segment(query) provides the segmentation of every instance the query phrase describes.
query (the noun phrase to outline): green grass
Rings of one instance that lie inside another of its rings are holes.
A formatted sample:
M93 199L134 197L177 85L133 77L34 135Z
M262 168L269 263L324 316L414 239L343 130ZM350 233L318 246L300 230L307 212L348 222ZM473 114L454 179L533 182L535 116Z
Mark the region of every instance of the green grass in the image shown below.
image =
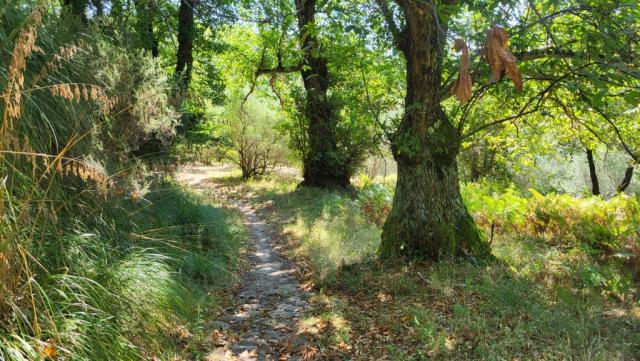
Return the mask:
M278 175L251 182L242 187L243 193L263 206L263 215L279 226L285 237L290 255L306 268L309 281L315 283L319 292L314 298L314 309L301 326L301 331L316 337L324 357L331 358L365 360L385 358L399 360L451 359L456 360L631 360L640 358L640 304L638 298L638 284L628 262L621 262L608 250L598 250L584 238L576 237L572 230L551 228L536 233L534 228L524 228L531 213L542 208L562 215L570 228L586 219L600 223L605 209L617 209L618 219L611 219L612 225L620 225L624 217L635 217L635 200L583 200L553 195L530 199L508 190L503 197L498 191L492 194L483 188L465 187L465 196L478 220L493 215L503 222L494 237L492 248L499 261L486 265L450 261L438 263L409 262L383 263L376 259L376 249L380 239L380 214L384 214L390 193L370 192L373 182L358 182L354 193L329 192L317 189L297 189L295 180ZM613 230L622 250L634 244L625 231ZM497 200L492 204L482 202L478 192ZM239 187L234 179L226 179L228 186ZM488 233L491 222L480 223ZM520 203L510 203L507 198L517 198Z
M163 180L150 187L151 191L142 198L115 197L93 204L88 200L77 205L68 212L60 212L57 225L38 225L44 242L28 249L33 260L26 265L37 273L32 280L19 286L15 291L34 302L23 303L17 297L7 302L14 314L4 314L0 334L0 360L42 359L48 348L63 358L76 360L91 359L135 360L156 355L162 359L178 354L196 359L208 349L210 340L201 332L205 321L210 319L218 301L217 296L223 294L234 280L240 252L248 235L239 213L212 203L206 198L187 192L171 181Z
M169 179L149 173L148 160L154 168L167 163L161 154L150 154L149 141L162 149L173 137L178 115L169 103L170 84L159 61L134 50L93 26L80 32L69 18L62 22L48 1L28 2L11 0L2 4L0 32L0 92L10 95L0 101L1 126L0 143L0 360L87 360L198 359L212 341L202 332L204 319L210 319L220 298L232 282L242 244L247 235L240 214L186 191Z

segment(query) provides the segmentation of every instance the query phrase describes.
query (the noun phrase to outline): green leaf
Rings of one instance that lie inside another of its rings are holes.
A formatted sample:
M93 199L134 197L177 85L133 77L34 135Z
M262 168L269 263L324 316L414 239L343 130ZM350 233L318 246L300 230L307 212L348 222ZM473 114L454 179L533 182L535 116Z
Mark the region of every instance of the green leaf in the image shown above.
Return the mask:
M627 92L624 96L624 100L629 104L633 106L638 106L640 103L640 91L629 91L631 92Z
M594 105L599 106L603 105L603 98L607 95L609 91L608 88L602 88L604 89L600 89L592 98L592 103L593 101Z

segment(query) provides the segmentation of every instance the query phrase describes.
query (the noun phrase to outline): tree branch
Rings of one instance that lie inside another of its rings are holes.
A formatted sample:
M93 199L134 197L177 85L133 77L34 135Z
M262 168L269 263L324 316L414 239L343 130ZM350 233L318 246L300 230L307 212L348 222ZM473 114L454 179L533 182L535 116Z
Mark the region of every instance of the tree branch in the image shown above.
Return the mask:
M608 114L607 114L601 109L593 104L593 103L584 93L579 87L578 90L580 97L606 121L613 129L617 137L626 153L636 162L640 161L639 160L638 156L632 151L625 141L618 127Z
M255 73L256 77L267 74L277 74L298 72L302 70L302 62L292 66L287 66L283 65L282 56L279 50L280 49L276 49L277 65L273 68L269 68L264 66L264 62L266 53L266 49L263 50L258 68Z
M285 66L279 65L274 68L258 68L256 71L255 75L258 76L268 74L278 74L291 73L298 72L302 70L302 68L301 64L297 64L299 65L291 66Z
M519 61L528 61L540 59L557 58L572 58L581 55L571 50L566 50L558 49L554 47L548 47L550 48L536 49L531 51L516 53L514 54Z
M557 84L574 73L570 72L559 77L545 88L539 92L536 96L530 98L520 110L517 114L510 116L484 124L469 132L464 135L460 138L465 139L485 129L493 126L502 123L520 118L520 117L534 113L538 111L544 100L546 96ZM537 98L537 102L533 109L527 110L529 107ZM587 64L580 68L581 69L591 64Z
M398 26L393 18L393 14L390 8L387 0L376 0L377 4L393 37L394 43L399 49L403 49L405 44L403 33Z
M580 6L570 7L566 9L560 10L551 14L541 17L531 23L522 26L522 31L553 18L566 14L574 14L583 11L591 11L594 7L586 5L582 5Z

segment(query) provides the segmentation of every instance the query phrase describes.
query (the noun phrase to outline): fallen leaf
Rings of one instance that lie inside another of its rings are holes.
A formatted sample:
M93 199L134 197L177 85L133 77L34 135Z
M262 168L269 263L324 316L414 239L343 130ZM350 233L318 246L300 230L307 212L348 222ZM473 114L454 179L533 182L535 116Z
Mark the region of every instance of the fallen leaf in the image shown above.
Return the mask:
M212 341L213 339L214 346L219 347L225 346L227 343L227 342L224 338L223 334L218 330L214 330L211 335Z
M315 359L319 352L319 350L317 347L305 346L304 347L301 352L301 356L302 360L311 360Z
M57 353L55 345L56 343L54 339L50 338L48 340L44 342L43 348L42 351L43 355L47 358L54 359L57 355Z

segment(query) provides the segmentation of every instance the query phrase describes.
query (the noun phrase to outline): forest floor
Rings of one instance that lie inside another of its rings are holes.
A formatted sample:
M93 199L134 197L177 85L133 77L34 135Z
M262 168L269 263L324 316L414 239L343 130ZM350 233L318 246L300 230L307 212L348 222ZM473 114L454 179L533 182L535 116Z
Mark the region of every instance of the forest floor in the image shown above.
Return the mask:
M490 264L450 261L437 262L381 262L376 255L381 233L380 221L367 199L379 199L358 186L351 192L330 191L312 188L298 188L299 176L290 168L260 179L242 183L239 171L233 166L187 167L178 173L178 179L223 204L236 208L244 215L253 240L243 260L248 266L237 288L229 292L228 300L205 329L215 328L212 337L220 339L208 360L382 360L415 361L430 359L447 360L640 360L640 309L635 286L615 297L601 287L588 282L595 271L608 267L598 258L589 256L581 248L511 233L497 234L492 245L493 251L500 261Z
M216 338L218 348L209 354L208 360L302 360L310 340L297 333L297 326L308 306L309 293L302 289L295 276L296 270L295 266L280 254L267 226L259 217L250 203L233 192L231 188L223 188L210 180L229 172L233 168L228 166L185 167L177 175L178 180L215 198L221 198L230 206L237 208L243 215L251 236L251 242L246 253L248 267L232 297L236 302L214 321L207 322L206 329L213 332L212 337Z

